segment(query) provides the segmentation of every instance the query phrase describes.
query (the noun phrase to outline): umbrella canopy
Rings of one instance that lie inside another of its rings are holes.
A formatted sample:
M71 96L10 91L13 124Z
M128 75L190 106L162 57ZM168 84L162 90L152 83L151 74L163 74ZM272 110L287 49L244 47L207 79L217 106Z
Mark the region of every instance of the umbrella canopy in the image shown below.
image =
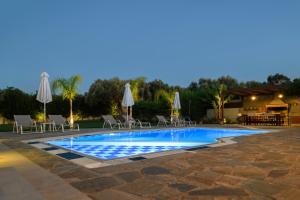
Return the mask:
M41 80L36 100L44 104L44 120L46 120L46 104L52 101L52 96L50 87L49 80L48 81L49 75L45 72L44 71L41 75Z
M122 101L122 106L127 107L133 106L134 104L134 102L130 87L130 84L128 83L125 84L125 89Z
M175 105L173 105L175 110L177 110L181 109L180 99L179 94L179 92L175 92L175 96L173 104Z
M128 120L128 107L130 107L134 105L134 101L130 87L130 84L128 83L125 84L125 89L122 101L122 106L126 107L127 109L127 122Z

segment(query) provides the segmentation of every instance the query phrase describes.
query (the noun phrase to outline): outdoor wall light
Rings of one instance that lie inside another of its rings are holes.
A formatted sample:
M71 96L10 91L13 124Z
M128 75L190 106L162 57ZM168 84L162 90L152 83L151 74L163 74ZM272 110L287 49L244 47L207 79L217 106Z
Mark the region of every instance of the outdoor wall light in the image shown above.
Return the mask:
M278 98L282 99L280 98L283 98L283 94L280 94L279 93Z
M251 95L251 100L254 101L258 98L257 97L253 95L252 97Z

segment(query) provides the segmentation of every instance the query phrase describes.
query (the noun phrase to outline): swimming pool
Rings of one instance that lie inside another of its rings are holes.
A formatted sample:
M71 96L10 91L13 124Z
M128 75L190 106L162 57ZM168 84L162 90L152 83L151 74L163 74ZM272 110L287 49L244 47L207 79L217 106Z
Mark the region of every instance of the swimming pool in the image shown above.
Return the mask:
M173 150L186 149L217 142L218 138L255 134L268 132L264 130L224 129L210 128L183 128L179 129L151 130L132 131L128 132L103 133L73 137L47 141L47 143L73 151L90 156L106 160L121 158L150 153Z

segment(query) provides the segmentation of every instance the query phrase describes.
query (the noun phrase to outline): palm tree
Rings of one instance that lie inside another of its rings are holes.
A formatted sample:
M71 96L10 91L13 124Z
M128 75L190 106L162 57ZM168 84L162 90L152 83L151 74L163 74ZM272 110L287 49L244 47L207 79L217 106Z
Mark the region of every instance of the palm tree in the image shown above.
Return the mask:
M73 101L78 92L78 86L82 79L80 75L75 75L73 76L72 76L68 79L63 78L57 79L54 81L52 87L54 91L60 91L63 99L67 99L69 101L70 109L70 124L72 128L74 122L73 119Z
M214 89L214 93L213 97L214 97L212 102L213 106L216 111L216 115L217 121L218 119L220 123L224 123L224 104L229 102L230 101L232 97L229 95L227 95L227 90L228 92L227 86L224 84L217 84L215 88Z
M173 108L173 104L175 92L173 91L169 92L163 89L158 90L155 94L155 101L158 102L162 99L166 100L171 109L171 112L170 114L172 117L174 109Z
M140 77L139 77L131 81L131 89L134 100L136 102L141 98L142 100L143 96L140 96L139 93L141 88L145 82L146 78L142 76Z

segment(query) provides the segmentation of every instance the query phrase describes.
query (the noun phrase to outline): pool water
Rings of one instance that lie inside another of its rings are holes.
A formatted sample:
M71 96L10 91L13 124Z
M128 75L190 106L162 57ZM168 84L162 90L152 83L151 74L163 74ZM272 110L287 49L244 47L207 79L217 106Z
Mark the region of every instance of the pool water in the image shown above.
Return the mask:
M144 154L181 149L186 149L217 142L218 137L219 138L264 133L268 131L264 130L253 130L205 128L184 128L180 129L149 130L111 133L102 133L90 135L85 135L81 136L48 141L47 143L97 158L108 160Z

